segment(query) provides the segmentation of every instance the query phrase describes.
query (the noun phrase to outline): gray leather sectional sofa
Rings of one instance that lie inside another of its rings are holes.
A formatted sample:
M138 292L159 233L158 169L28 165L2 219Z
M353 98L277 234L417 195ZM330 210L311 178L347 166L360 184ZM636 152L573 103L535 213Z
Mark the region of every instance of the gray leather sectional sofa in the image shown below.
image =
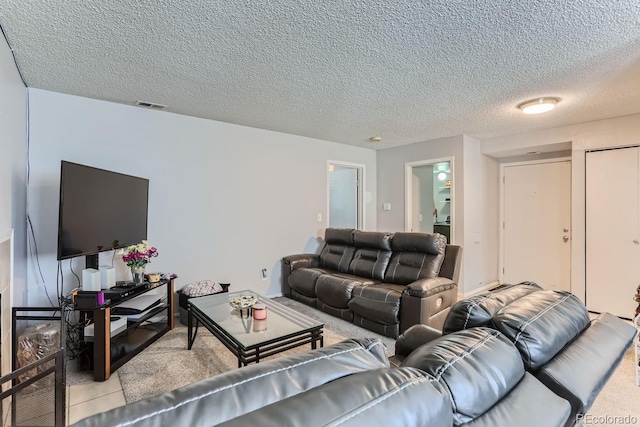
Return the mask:
M510 286L494 292L487 292L460 301L453 306L445 322L442 332L425 325L414 325L396 340L396 354L391 360L394 365L421 367L420 359L429 359L433 353L432 344L465 330L474 330L480 327L492 328L511 343L519 353L528 376L551 391L565 400L570 410L566 425L570 425L586 413L623 358L633 341L636 331L632 325L608 313L603 313L591 320L585 306L576 296L568 292L543 290L534 282L527 282ZM551 407L541 409L548 414L552 412Z
M325 243L320 254L298 254L284 257L282 262L283 294L306 304L370 330L393 338L414 324L421 323L440 328L451 306L457 299L457 284L461 259L461 247L447 244L445 237L439 234L368 232L350 229L328 228L325 232Z
M538 427L572 426L589 407L620 361L635 336L635 328L607 314L589 323L584 306L571 294L541 290L535 286L519 286L497 293L461 301L447 318L447 325L458 330L443 334L425 325L415 325L400 337L396 344L398 368L390 366L381 341L372 339L349 340L327 347L287 356L224 373L164 394L98 414L80 421L73 426L133 426L137 427L168 426L357 426L448 427L452 426L485 427L507 426Z

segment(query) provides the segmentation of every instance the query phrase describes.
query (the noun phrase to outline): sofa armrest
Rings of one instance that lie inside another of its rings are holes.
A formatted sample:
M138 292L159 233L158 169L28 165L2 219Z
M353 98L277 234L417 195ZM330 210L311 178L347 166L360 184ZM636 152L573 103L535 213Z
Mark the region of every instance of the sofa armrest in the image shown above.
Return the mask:
M455 288L457 285L450 279L442 277L435 277L431 278L421 279L407 285L406 292L411 296L422 298L428 297L435 294Z
M313 254L297 254L283 257L282 260L282 293L284 296L291 297L291 289L289 285L289 276L294 269L303 268L314 268L319 266L319 255Z
M313 268L318 267L319 263L319 255L313 254L297 254L283 257L283 264L288 265L289 267L289 272L299 268Z
M403 358L407 356L418 347L442 336L442 331L439 330L424 324L414 324L398 337L395 344L395 353L398 358Z
M450 310L452 305L456 302L458 289L456 283L449 279L441 277L434 277L415 281L406 286L401 298L400 327L400 333L402 333L415 324L423 324L428 325L436 329L442 329L444 321Z

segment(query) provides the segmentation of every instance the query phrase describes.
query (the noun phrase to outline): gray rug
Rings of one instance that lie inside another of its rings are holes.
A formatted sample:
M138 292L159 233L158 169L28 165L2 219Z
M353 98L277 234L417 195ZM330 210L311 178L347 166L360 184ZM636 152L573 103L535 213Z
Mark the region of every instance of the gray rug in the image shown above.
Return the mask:
M237 358L212 335L204 328L200 328L192 349L187 351L187 328L178 323L176 327L117 370L119 375L126 402L129 403L169 391L196 381L237 368ZM324 323L324 346L330 345L348 338L376 337L382 339L386 346L388 355L394 354L394 340L356 326L287 298L276 298L277 301ZM288 354L310 350L310 345L306 345L270 357L275 358Z

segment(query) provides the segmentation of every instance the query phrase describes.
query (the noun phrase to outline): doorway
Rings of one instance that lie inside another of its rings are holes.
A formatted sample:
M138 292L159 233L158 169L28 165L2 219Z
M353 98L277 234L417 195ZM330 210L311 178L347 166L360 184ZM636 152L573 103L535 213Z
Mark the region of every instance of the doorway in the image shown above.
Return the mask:
M453 227L454 223L453 216L454 209L453 186L453 158L444 158L405 163L405 231L428 233L436 232L444 235L447 239L447 243L453 243Z
M364 177L364 165L342 162L328 161L328 215L327 222L329 227L338 228L352 228L360 230L363 229L364 219L363 199Z
M558 159L516 163L501 165L501 198L500 257L501 263L499 271L501 282L511 284L529 280L534 281L544 288L549 289L571 291L571 163L569 159Z

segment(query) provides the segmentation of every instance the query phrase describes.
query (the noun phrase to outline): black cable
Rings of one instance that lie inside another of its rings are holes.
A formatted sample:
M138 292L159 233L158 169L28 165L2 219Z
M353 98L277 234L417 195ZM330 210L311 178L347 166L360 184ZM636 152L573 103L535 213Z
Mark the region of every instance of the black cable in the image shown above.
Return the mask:
M63 297L61 290L60 292L60 287L59 285L60 281L60 277L62 273L61 266L61 261L58 261L57 265L56 278L56 292L59 304L62 305L62 301Z
M37 249L37 243L35 239L35 235L33 229L29 216L27 214L27 223L31 232L31 239L33 242L33 248L29 245L29 251L32 258L35 258L37 267L42 281L45 294L50 303L52 307L56 306L51 299L49 295L43 275L41 269L39 261L39 257ZM33 254L35 249L35 255Z
M6 42L12 54L15 66L22 81L24 86L28 87L24 78L21 70L18 64L15 52L11 46L6 33L1 24L0 26L0 30L5 39Z
M74 274L77 279L78 285L78 289L81 285L80 277L74 272L72 264L72 259L68 260L70 261L69 264L71 272Z
M49 294L40 264L36 238L33 226L29 213L29 200L30 178L30 133L29 131L30 115L29 111L30 107L30 98L27 90L27 127L26 131L27 135L26 184L26 210L27 232L29 252L32 259L35 259L35 263L42 282L45 294L52 307L56 307ZM0 28L5 36L4 31L0 25ZM30 232L31 239L29 239L29 234Z

